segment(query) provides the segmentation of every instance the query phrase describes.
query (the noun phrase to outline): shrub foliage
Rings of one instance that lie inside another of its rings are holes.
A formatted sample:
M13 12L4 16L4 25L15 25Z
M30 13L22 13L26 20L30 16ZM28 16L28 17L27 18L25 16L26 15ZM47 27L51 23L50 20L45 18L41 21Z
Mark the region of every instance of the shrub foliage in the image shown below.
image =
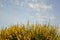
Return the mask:
M59 37L60 39L58 32L57 31L57 27L53 26L51 26L48 22L48 25L42 24L44 25L37 24L39 23L35 24L31 24L31 26L28 21L27 25L22 25L24 24L20 25L13 25L8 28L2 29L0 31L0 40L60 40Z

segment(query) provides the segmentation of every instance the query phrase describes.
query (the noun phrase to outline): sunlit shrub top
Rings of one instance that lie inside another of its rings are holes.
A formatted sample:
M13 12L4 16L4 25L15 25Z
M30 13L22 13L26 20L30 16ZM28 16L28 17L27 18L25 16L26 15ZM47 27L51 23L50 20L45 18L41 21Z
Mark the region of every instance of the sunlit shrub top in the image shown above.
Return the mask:
M59 37L60 39L60 37L57 31L57 27L55 26L51 26L48 22L48 25L42 24L44 25L37 24L39 23L35 24L31 24L31 26L29 22L25 25L21 24L23 25L12 25L8 27L10 28L1 29L0 32L0 40L60 40Z

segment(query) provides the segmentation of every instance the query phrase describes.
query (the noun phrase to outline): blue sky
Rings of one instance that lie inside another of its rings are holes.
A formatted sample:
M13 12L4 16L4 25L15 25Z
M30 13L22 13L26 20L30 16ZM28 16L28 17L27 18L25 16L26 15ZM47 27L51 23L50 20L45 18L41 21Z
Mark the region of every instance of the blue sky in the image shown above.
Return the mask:
M17 24L18 22L18 24L22 23L25 24L29 19L30 23L36 23L37 22L41 24L46 23L50 20L51 25L52 24L56 24L60 25L60 0L0 0L0 27L5 26L7 26L13 24Z

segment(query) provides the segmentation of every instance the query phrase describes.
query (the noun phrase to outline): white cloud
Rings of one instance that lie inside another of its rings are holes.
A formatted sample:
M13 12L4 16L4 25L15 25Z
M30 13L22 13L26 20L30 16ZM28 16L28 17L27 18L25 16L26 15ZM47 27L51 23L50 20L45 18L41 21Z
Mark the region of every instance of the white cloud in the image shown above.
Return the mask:
M52 5L51 4L49 5L41 5L40 7L43 9L47 10L48 9L52 9Z
M48 16L47 15L43 15L40 13L36 13L36 15L35 13L36 17L44 19L48 18Z
M38 4L28 3L28 6L33 9L36 10L40 11L39 6Z
M35 3L37 4L32 3L28 3L28 6L33 9L39 11L40 11L41 9L46 10L50 9L48 10L52 9L52 5L50 4L51 5L41 4Z
M49 21L50 20L51 21L55 19L54 15L50 14L52 15L46 14L48 15L44 15L40 13L36 13L35 15L38 21L39 20L41 22Z

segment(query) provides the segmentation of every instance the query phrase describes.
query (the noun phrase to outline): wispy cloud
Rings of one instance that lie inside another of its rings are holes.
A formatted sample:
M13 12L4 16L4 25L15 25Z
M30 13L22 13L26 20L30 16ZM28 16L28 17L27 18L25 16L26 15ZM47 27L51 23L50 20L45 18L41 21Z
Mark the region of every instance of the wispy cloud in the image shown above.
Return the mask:
M52 4L48 5L44 4L40 4L36 3L37 4L32 3L28 3L28 6L33 9L39 11L42 9L43 10L47 10L50 9L48 10L52 9Z
M48 4L48 5L43 1L45 0L40 0L40 3L37 3L38 0L31 0L34 2L36 3L34 3L30 2L29 4L28 2L28 7L32 9L38 11L35 13L35 17L39 19L38 20L42 21L53 20L54 20L55 17L53 16L55 15L51 16L53 14L50 14L48 10L52 10L53 8L53 4ZM39 12L45 12L43 14ZM45 14L47 15L42 15ZM37 2L35 2L35 1L36 1Z
M39 20L42 22L47 21L51 20L49 21L51 21L55 19L55 16L51 14L52 15L46 14L48 15L44 15L40 13L36 13L35 15L38 19Z
M2 9L3 10L2 13L3 13L2 15L0 15L0 16L2 16L2 17L0 17L1 18L3 17L3 19L1 19L5 21L5 23L9 24L8 23L11 23L12 22L12 23L17 23L18 22L19 23L19 21L23 21L23 19L25 20L25 22L24 23L26 22L26 20L30 19L31 20L35 21L35 20L39 22L40 21L40 22L46 21L50 19L50 20L54 20L55 18L54 14L50 11L53 10L53 7L54 5L50 3L48 4L45 3L44 0L9 0L9 2L7 1L6 2L8 2L8 4L4 2L4 4L1 3L1 5L0 5L1 7L5 7L6 9L4 10L4 9ZM4 17L5 15L4 16L2 16L5 12L4 12L6 10L6 14L8 13L12 14L10 16L9 15L6 15L7 16L7 19L5 20L5 18ZM10 7L11 9L9 9L9 7L7 8L7 5L12 7ZM15 14L18 14L18 15L15 15ZM13 15L15 15L14 18ZM6 21L9 20L9 22ZM14 8L16 8L15 10ZM27 16L27 17L24 17ZM5 5L5 4L7 4ZM27 14L29 14L27 15ZM20 15L22 15L20 16ZM24 15L26 15L24 16ZM16 16L18 16L16 17ZM24 18L22 19L22 18ZM6 7L5 6L6 6ZM3 13L4 12L4 13ZM25 13L26 13L26 14ZM52 13L52 14L51 14ZM53 15L52 15L53 14ZM19 16L18 15L19 15ZM8 17L9 16L9 17ZM21 17L22 16L22 17ZM16 19L17 18L17 19ZM39 20L39 21L38 20ZM3 22L3 21L2 21Z

